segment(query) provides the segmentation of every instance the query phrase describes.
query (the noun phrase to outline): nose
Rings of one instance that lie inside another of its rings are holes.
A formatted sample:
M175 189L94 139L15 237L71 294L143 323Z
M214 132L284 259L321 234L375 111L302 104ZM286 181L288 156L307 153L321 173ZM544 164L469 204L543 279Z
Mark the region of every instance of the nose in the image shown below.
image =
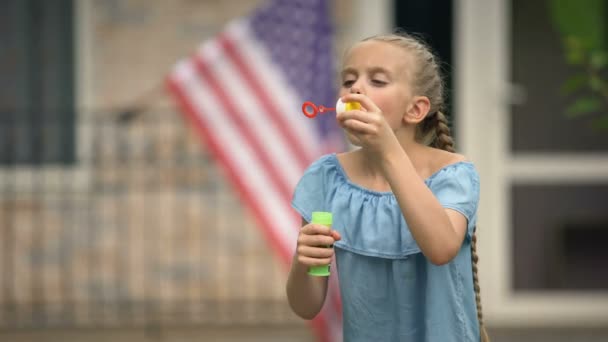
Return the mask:
M348 91L350 94L365 94L365 81L364 77L359 77L351 83L349 88Z
M359 86L357 84L353 84L355 85L351 86L350 91L351 94L361 94L361 90Z

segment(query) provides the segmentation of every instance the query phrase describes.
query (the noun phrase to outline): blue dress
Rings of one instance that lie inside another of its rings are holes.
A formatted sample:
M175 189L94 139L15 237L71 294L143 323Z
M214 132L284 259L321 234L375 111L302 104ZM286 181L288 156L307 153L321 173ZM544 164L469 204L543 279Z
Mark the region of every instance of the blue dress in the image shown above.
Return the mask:
M450 262L441 266L434 265L422 254L407 225L393 193L372 191L353 183L348 179L335 154L322 156L308 168L296 187L292 205L306 221L310 223L312 211L327 211L333 214L333 228L341 234L342 239L334 244L343 306L343 335L346 342L360 341L364 342L377 341L453 342L480 341L471 263L471 238L475 228L479 195L479 177L474 165L469 162L458 162L444 167L424 181L443 206L461 212L468 219L468 228L465 239L457 256Z

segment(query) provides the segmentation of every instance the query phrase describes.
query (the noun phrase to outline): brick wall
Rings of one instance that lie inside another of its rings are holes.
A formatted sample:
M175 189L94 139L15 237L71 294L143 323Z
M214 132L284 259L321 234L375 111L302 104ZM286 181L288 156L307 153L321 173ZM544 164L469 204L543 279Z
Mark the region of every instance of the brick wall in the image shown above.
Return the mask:
M77 168L86 175L86 182L74 182L69 173L52 174L32 172L32 177L15 176L28 182L27 191L11 182L0 191L3 240L0 261L3 276L0 297L0 328L59 326L116 325L148 323L219 323L223 322L303 324L288 310L284 297L285 272L211 159L162 89L163 76L179 58L189 55L200 42L220 31L225 23L252 10L260 1L231 0L221 1L164 0L94 0L84 2L78 14L87 13L79 28L85 33L86 44L80 45L80 56L88 56L85 79L89 100L88 107L80 109L78 127L79 141L88 146ZM348 0L334 1L338 51L343 49L349 14ZM117 120L118 112L135 103L146 105L140 115L128 120Z

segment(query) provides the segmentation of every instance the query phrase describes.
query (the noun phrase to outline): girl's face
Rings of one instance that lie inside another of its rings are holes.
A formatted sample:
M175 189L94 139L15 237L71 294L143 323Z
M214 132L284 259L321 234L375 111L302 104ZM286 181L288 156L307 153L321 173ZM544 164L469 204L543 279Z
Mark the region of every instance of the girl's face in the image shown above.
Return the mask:
M341 84L340 97L349 93L360 93L369 97L382 111L384 116L394 132L403 125L403 117L408 109L412 95L409 83L412 67L412 59L405 49L391 43L371 40L358 43L349 50L344 59L344 67L341 74Z

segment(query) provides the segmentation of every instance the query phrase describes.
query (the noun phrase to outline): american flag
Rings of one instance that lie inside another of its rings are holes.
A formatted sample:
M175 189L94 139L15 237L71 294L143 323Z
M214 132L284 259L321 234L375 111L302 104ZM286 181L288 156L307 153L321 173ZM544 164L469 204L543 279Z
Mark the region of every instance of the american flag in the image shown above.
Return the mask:
M323 153L344 149L344 140L332 114L319 115L313 120L306 118L301 112L302 103L309 100L319 104L332 107L336 100L334 60L329 0L275 0L268 2L248 16L230 22L222 32L212 39L203 42L194 55L178 62L167 77L168 88L223 170L229 181L240 194L244 204L254 215L260 229L285 265L291 264L301 219L290 206L292 193L305 168ZM312 325L320 341L341 341L341 310L337 280L333 274L325 306Z

